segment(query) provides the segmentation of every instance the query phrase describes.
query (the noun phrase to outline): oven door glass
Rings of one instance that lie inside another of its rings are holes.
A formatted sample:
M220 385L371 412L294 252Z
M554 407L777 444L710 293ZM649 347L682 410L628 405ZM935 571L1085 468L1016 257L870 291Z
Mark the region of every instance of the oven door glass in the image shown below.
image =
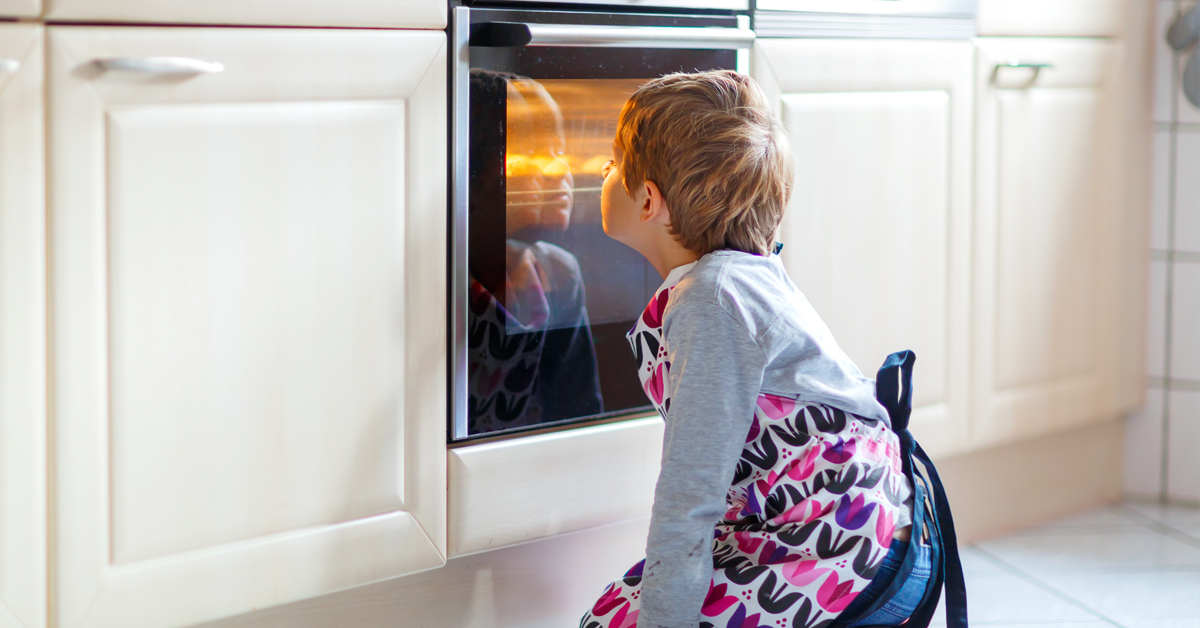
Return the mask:
M587 420L649 409L626 335L663 279L636 251L604 235L600 210L601 168L611 157L618 114L627 98L647 80L671 72L735 67L736 53L730 50L597 49L536 47L495 49L471 47L469 139L467 363L467 437Z

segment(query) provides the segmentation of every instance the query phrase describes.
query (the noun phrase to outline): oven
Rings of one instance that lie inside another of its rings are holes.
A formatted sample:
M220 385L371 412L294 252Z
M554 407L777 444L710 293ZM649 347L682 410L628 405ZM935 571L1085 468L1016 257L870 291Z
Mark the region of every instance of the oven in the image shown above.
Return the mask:
M626 335L662 280L638 253L604 235L600 213L601 168L610 158L618 113L628 96L647 80L673 72L729 69L746 72L752 40L745 0L618 0L569 3L573 10L548 10L517 0L503 8L453 7L451 26L451 278L451 394L450 441L461 441L631 415L649 410Z

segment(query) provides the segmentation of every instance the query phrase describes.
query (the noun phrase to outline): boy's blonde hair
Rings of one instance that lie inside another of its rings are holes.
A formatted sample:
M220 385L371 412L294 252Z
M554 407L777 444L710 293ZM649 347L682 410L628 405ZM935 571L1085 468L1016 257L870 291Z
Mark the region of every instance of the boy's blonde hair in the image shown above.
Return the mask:
M616 145L621 150L625 190L632 196L639 185L648 180L656 183L668 204L672 232L683 246L700 255L722 248L767 255L790 196L793 180L792 157L782 125L772 113L763 92L749 77L730 71L713 71L693 74L671 74L644 84L625 104L619 116Z

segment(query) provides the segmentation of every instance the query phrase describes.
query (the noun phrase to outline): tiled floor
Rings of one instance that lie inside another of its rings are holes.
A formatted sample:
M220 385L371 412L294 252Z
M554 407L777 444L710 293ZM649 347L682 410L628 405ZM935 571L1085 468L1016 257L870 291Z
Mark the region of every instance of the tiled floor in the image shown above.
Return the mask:
M962 555L967 587L970 624L977 626L1031 628L1200 628L1200 509L1126 502L1111 505L1008 536L964 547ZM934 626L945 626L940 612Z

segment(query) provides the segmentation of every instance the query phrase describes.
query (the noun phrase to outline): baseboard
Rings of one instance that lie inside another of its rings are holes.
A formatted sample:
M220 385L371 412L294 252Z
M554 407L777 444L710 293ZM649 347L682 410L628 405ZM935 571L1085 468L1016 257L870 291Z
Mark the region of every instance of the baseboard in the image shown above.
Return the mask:
M1008 444L935 461L949 498L960 542L966 543L1000 535L1120 498L1122 489L1122 456L1123 434L1120 422L1112 421L1025 441Z

